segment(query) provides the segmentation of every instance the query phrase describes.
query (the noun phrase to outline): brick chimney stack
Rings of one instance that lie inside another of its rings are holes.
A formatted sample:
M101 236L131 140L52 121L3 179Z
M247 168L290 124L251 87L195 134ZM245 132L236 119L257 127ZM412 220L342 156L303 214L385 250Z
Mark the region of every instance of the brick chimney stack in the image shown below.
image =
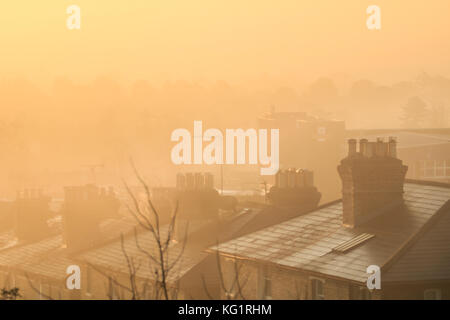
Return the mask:
M355 227L403 203L403 186L405 177L408 167L403 165L402 161L396 158L396 142L394 138L390 137L388 142L384 142L382 138L378 138L376 142L369 142L365 139L361 139L359 143L359 152L356 151L357 144L355 139L349 139L349 152L347 157L343 159L337 169L342 180L343 204L343 225L350 227Z
M43 195L41 190L31 189L26 189L21 192L17 192L17 198L15 202L16 218L15 233L20 241L34 241L39 240L49 235L50 230L47 224L47 219L49 218L50 214L49 206L50 198Z
M289 168L288 170L279 170L275 177L275 185L271 187L267 197L272 204L283 207L310 207L311 209L315 208L320 200L321 196L314 184L314 176L312 171L304 169Z
M181 173L177 174L177 183L176 187L177 191L177 197L179 208L179 213L180 219L185 218L201 218L210 217L215 215L218 213L219 205L219 193L214 188L214 178L212 174L207 172L207 173L198 172L194 173L190 172L185 174Z
M64 236L65 244L70 251L75 251L89 247L101 240L100 229L100 224L102 220L109 218L116 217L118 213L119 206L119 202L112 188L106 189L91 185L85 186L69 186L64 188L65 196L65 200L63 210Z

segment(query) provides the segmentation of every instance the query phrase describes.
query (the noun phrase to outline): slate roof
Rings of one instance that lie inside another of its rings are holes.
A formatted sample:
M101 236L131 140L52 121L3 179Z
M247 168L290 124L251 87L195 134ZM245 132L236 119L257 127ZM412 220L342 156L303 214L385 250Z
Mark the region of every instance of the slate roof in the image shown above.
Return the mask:
M89 250L77 256L77 259L88 263L107 272L115 272L128 274L128 265L122 249L122 245L121 241L115 241L111 243L96 249ZM173 242L169 247L168 254L165 261L170 265L174 265L167 279L168 282L176 281L182 277L208 255L197 250L191 250L187 246L182 253L182 244ZM124 246L126 254L133 259L136 266L140 266L137 271L136 276L143 279L154 279L155 276L153 267L149 267L150 259L137 247L135 235L130 235L124 239ZM140 247L153 254L157 255L157 245L153 236L149 231L137 233L137 240ZM166 239L166 228L161 228L162 239ZM177 259L181 253L181 258Z
M219 250L221 254L249 260L278 265L286 268L306 271L361 283L367 280L366 268L370 265L377 265L383 268L398 252L427 222L450 198L450 188L445 186L427 185L416 183L406 183L404 187L405 207L385 214L357 228L349 228L342 226L342 202L339 200L320 207L316 210L284 222L227 242L211 249ZM336 252L332 249L362 233L368 233L376 236L345 253Z
M37 242L25 245L21 245L4 250L0 254L0 265L6 267L10 267L19 266L27 262L27 261L35 259L36 257L60 248L62 244L62 235L50 237Z
M418 240L411 245L405 253L398 258L398 259L382 278L384 282L397 282L450 280L450 210L444 213L433 225L428 228Z
M311 210L312 204L306 204L302 207L296 208L269 206L265 206L262 208L253 208L248 212L243 212L232 217L230 220L223 223L222 230L218 236L219 243L248 234L293 218L303 214Z
M103 269L106 272L115 272L128 274L128 265L122 249L122 244L120 238L105 245L92 249L87 250L77 255L76 259L90 264L95 267ZM169 248L167 257L169 264L174 266L169 274L168 282L173 282L180 279L196 265L206 258L207 254L201 251L195 246L185 245L184 251L182 244L173 241ZM136 265L141 265L135 276L147 279L154 279L154 275L153 271L149 266L149 258L137 247L135 234L134 233L124 237L124 244L125 250L128 256L133 258ZM140 232L136 233L139 246L150 252L156 252L157 246L155 239L151 233L139 227ZM209 221L190 221L187 231L187 238L193 234L208 225ZM161 234L161 239L166 239L168 225L163 225L160 230ZM182 250L183 252L180 259L177 258Z
M9 231L4 231L0 233L0 250L8 248L14 246L18 244L18 240L15 236L15 234L13 230L7 230Z
M68 266L76 262L65 248L62 234L57 234L32 243L20 243L16 246L12 246L0 251L0 268L21 270L24 273L37 275L55 280L60 280L66 278L66 270ZM109 241L114 238L116 238L122 233L130 232L135 225L135 220L126 217L119 219L107 219L100 224L100 228L103 241Z

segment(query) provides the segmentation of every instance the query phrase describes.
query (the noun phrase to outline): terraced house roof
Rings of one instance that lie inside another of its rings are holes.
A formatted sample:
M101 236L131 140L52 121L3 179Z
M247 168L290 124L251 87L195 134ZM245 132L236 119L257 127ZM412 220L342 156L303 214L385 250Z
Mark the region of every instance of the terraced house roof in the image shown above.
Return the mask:
M366 268L370 265L377 265L389 273L391 268L392 277L407 273L405 266L412 260L422 259L419 254L432 254L431 251L426 252L431 246L437 248L450 237L444 237L448 232L450 221L447 202L450 198L450 186L410 182L404 184L404 207L389 212L355 228L347 228L342 225L342 201L335 201L306 214L222 244L211 249L218 250L223 255L259 262L278 265L286 268L306 271L361 283L367 280ZM447 246L445 259L440 259L436 267L437 275L450 278L450 251ZM406 247L422 235L425 226L438 218L443 221L439 221L435 224L440 225L431 236L425 236L408 252ZM363 234L374 235L344 251L332 250ZM434 251L435 260L442 253Z
M66 271L67 267L76 261L71 253L67 252L62 234L57 234L32 243L24 243L9 247L0 251L0 268L8 270L13 269L20 271L28 275L36 275L54 280L62 280L67 276ZM100 226L103 241L109 241L116 238L122 233L130 232L137 222L128 218L122 218L120 219L109 219L102 222Z
M137 233L137 236L131 235L124 239L123 247L128 257L132 258L137 268L136 277L143 279L153 279L155 276L153 267L149 267L150 259L138 248L143 248L155 256L157 256L157 244L152 233L148 231ZM124 274L128 274L128 264L123 250L121 241L115 241L102 247L84 252L77 257L78 260L86 262L95 267L111 272L116 272ZM197 250L192 250L188 247L183 248L182 243L174 243L169 246L168 253L165 258L165 262L172 267L172 271L168 274L168 282L176 281L182 277L196 265L206 257L206 253L202 253ZM165 232L161 230L162 239L166 239Z

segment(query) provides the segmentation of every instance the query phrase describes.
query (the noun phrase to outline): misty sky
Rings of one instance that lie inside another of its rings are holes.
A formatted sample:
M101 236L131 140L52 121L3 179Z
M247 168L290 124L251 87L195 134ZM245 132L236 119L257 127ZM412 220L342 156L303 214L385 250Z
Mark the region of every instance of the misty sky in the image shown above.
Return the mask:
M450 0L411 1L373 0L319 0L315 1L289 0L276 1L146 0L113 1L103 0L46 0L38 1L16 0L4 1L0 4L1 77L25 77L37 83L50 83L55 77L64 76L80 81L88 81L100 75L108 75L127 81L145 79L155 82L178 79L185 79L197 81L224 80L236 83L255 82L268 77L284 82L306 82L318 77L338 75L356 78L368 78L389 83L416 75L422 71L450 76L450 22L448 18ZM372 4L380 5L382 12L382 30L370 32L366 26L366 7ZM72 4L80 5L82 12L82 30L69 31L66 27L66 7Z

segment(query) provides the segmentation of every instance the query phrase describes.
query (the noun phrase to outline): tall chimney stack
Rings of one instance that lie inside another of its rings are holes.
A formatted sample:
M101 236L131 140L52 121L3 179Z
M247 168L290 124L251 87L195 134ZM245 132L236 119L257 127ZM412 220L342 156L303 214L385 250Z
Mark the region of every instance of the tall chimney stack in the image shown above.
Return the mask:
M214 187L214 177L211 173L207 172L204 177L205 183L205 188L209 189L213 189Z
M287 179L287 184L289 188L294 188L296 185L296 169L294 168L289 168L287 172L286 171Z
M39 240L49 235L50 230L47 224L47 219L50 214L49 206L50 198L43 196L41 191L35 190L29 190L27 189L22 192L17 192L17 198L15 202L16 218L15 233L20 241L34 241Z
M72 186L64 188L65 196L63 211L64 238L67 248L72 251L75 251L89 247L101 240L100 229L100 224L102 220L116 216L119 208L119 202L112 188L108 190L91 185L85 186Z
M271 187L267 197L271 203L277 206L287 207L308 208L315 208L320 200L321 196L314 184L314 175L312 171L304 169L289 168L288 170L279 170L276 175L276 184Z
M366 155L367 151L367 146L368 140L366 139L361 139L360 142L360 149L359 153L362 155ZM355 147L356 149L356 144Z
M355 156L357 152L357 143L356 139L349 139L348 142L348 156L351 157Z
M395 137L389 137L389 146L388 148L389 152L389 156L393 158L396 158L397 156L396 145L396 141Z
M176 188L179 189L184 189L186 186L186 178L184 174L180 173L179 172L176 176Z
M349 151L349 155L343 159L337 169L342 180L343 204L343 225L350 227L355 227L381 214L385 213L388 208L391 209L395 206L401 205L403 201L403 186L405 177L408 167L403 165L402 161L396 158L395 145L395 140L390 137L389 142L385 142L381 139L377 139L377 142L369 142L364 139L360 140L360 150L351 156Z

